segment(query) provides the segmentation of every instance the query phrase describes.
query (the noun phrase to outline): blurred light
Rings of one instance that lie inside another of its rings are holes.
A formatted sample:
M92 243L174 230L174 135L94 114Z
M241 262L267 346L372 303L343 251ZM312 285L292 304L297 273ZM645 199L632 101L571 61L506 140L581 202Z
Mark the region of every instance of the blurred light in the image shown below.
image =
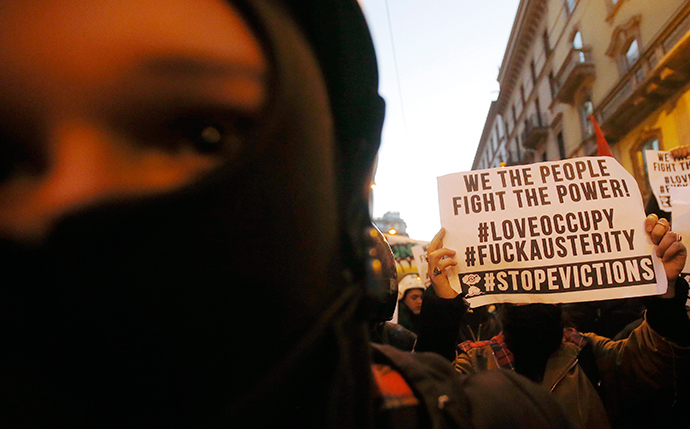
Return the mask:
M392 228L387 232L392 235L398 234L397 233L397 231L393 228Z
M379 259L374 259L373 261L372 259L371 265L374 273L378 274L381 273L382 269L382 264Z

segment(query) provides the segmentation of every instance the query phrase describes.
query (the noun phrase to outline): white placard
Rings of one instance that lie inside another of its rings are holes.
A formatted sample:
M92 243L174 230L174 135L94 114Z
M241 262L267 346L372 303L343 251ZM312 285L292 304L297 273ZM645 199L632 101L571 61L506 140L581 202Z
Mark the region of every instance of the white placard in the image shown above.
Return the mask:
M669 192L673 208L672 217L672 229L683 237L686 242L690 235L690 187L672 187ZM682 272L686 274L690 274L690 258L687 258L685 266Z
M428 274L428 266L427 253L428 243L423 245L416 245L411 248L415 261L418 271L418 273L424 284L428 288L431 284L431 280Z
M653 245L644 232L645 215L639 188L631 175L612 157L585 157L575 159L451 174L438 178L441 224L447 231L443 245L456 251L459 264L454 275L450 277L452 287L459 292L464 292L473 307L500 302L538 302L553 303L576 302L660 294L666 292L667 282L662 263L653 253Z
M688 158L676 160L667 151L645 150L645 155L647 167L647 175L653 193L661 210L668 212L672 212L672 205L670 193L670 189L674 187L684 187L690 185L690 161Z

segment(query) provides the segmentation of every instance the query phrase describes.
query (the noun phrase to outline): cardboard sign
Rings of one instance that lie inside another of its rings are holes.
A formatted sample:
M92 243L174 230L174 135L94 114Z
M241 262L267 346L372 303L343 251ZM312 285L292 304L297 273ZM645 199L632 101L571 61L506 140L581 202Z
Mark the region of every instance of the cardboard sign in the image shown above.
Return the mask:
M575 159L452 174L438 178L441 222L447 231L443 245L456 251L459 264L454 275L450 276L451 285L457 292L464 292L472 306L501 302L529 302L562 303L621 298L665 293L667 281L661 262L653 253L653 245L644 232L645 215L639 189L634 179L613 157L585 157Z
M645 150L645 156L647 167L647 174L652 191L658 203L659 208L667 212L672 212L672 207L670 189L674 187L686 187L690 182L690 159L674 160L668 151Z
M410 273L418 273L423 280L422 272L427 266L425 254L423 262L420 266L421 259L414 253L417 246L424 246L424 252L426 252L426 247L429 243L425 241L415 240L405 236L384 234L393 252L397 267L398 277L401 278Z
M428 262L427 255L428 243L423 245L416 245L411 248L418 270L419 275L423 282L426 288L431 285L431 280L429 276L428 269Z

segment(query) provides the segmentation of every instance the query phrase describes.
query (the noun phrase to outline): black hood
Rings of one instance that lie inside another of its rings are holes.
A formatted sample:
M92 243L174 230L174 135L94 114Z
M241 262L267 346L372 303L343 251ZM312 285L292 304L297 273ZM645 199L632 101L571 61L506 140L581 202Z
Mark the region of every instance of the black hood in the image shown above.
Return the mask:
M2 421L73 426L222 426L249 418L255 424L289 420L316 425L325 417L351 427L368 418L366 329L359 312L365 284L369 221L366 183L380 139L384 105L377 93L377 73L373 49L362 13L355 1L291 1L286 12L280 3L255 0L238 3L264 41L273 65L271 102L251 130L236 160L184 189L161 196L108 203L66 215L42 243L22 244L7 240L0 242L0 294L3 385L0 398L8 410ZM313 52L305 46L300 33L285 20L287 12L296 16Z

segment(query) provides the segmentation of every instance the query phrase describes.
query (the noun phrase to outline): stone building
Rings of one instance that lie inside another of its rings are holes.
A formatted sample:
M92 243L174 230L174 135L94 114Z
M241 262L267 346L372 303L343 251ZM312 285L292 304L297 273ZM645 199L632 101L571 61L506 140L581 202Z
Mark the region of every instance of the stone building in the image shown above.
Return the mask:
M645 197L650 195L642 150L651 148L665 150L690 142L690 0L521 0L498 76L500 90L498 98L491 105L473 164L474 169L562 159L596 154L596 142L588 114L593 114L604 131L613 153L620 163L634 175Z
M392 212L388 211L380 218L374 218L373 220L375 225L384 233L393 235L397 235L408 236L406 230L407 226L404 220L400 216L400 212Z

